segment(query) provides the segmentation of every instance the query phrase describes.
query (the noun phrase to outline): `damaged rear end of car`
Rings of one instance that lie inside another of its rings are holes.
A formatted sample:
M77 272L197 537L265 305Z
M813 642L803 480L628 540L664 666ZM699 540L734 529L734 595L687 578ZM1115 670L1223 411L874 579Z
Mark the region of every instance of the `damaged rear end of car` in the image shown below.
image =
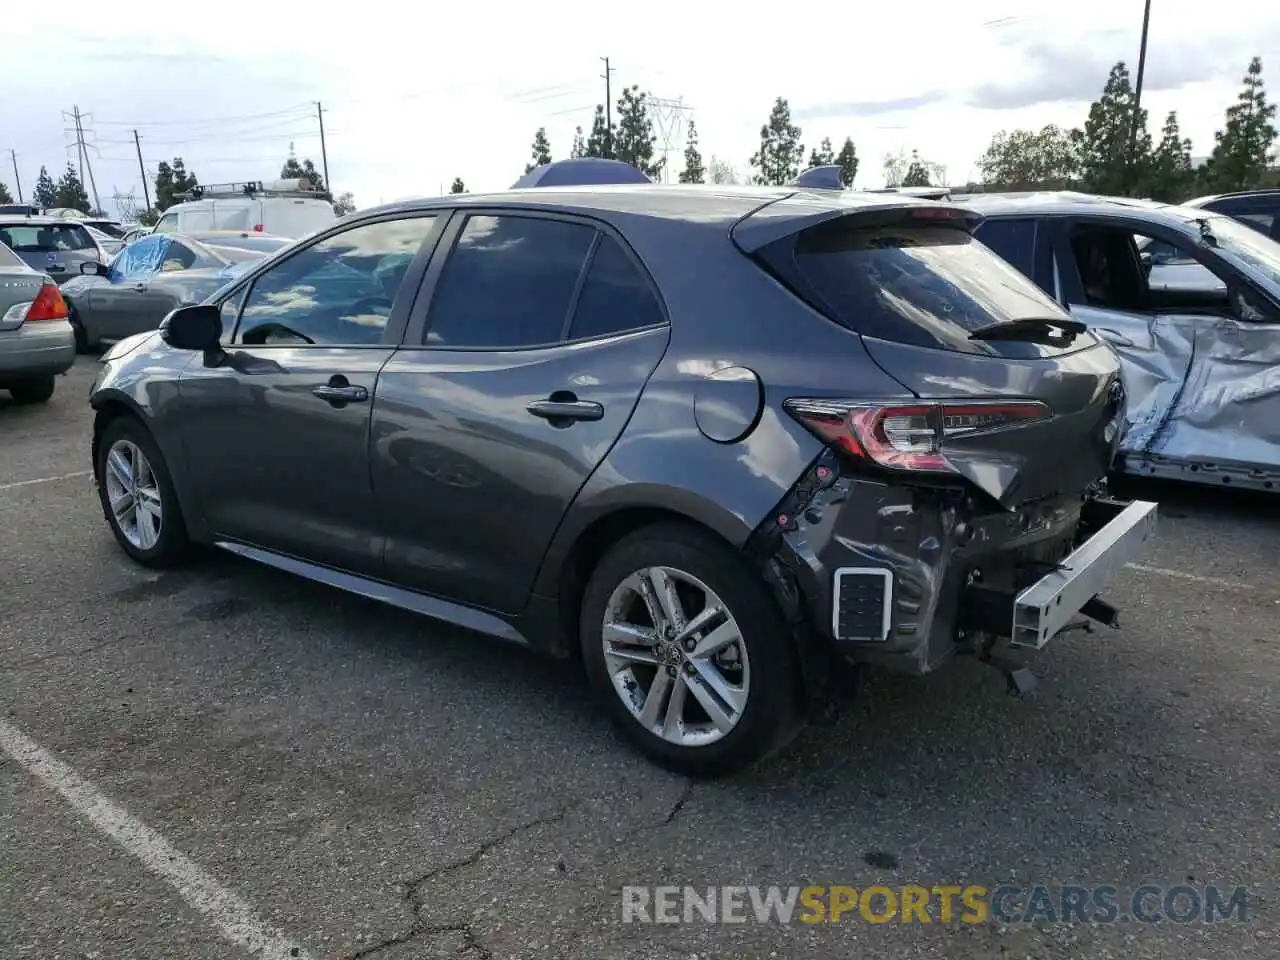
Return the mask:
M1100 596L1110 576L1140 551L1155 529L1156 504L1109 498L1104 481L1124 431L1126 401L1119 360L1110 348L971 236L981 218L960 207L895 199L858 204L797 195L744 218L732 232L736 246L808 308L857 339L875 365L909 392L909 398L866 395L857 382L812 382L812 390L784 398L782 409L824 444L824 450L750 538L747 551L764 567L785 603L802 612L804 624L845 661L877 663L912 674L930 673L958 653L973 653L1000 667L1019 692L1032 685L1025 659L1066 631L1117 622L1116 611Z

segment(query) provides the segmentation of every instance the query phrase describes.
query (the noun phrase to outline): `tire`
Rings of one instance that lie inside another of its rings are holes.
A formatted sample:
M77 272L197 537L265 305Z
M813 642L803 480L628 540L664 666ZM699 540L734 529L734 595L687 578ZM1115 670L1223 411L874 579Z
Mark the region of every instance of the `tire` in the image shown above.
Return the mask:
M191 545L169 471L153 438L141 423L131 416L121 416L108 423L100 438L95 466L95 479L105 518L120 547L136 562L147 567L160 569L178 566L190 556ZM143 498L134 497L133 526L128 513L118 520L111 499L127 489L126 478L108 465L114 452L123 455L131 471L142 477ZM154 509L145 510L140 523L135 503L143 502L154 506L159 501L159 523L153 523ZM131 456L135 449L143 459L142 464Z
M86 354L96 352L100 345L96 343L90 344L87 338L87 334L80 320L74 305L69 305L70 312L69 319L74 333L77 354Z
M55 376L50 376L35 378L12 383L9 387L10 394L16 404L35 404L49 402L55 390Z
M625 737L650 759L677 773L701 777L729 774L761 761L790 742L801 727L802 693L797 652L785 620L765 584L739 553L708 533L681 524L660 524L635 532L612 547L599 562L586 587L580 616L580 636L584 665L593 691ZM675 582L687 622L697 620L704 607L698 597L705 587L718 598L732 622L714 618L682 643L653 642L653 608L642 596L644 578L652 585L656 581ZM619 637L618 622L649 633L641 647L619 647L605 637ZM670 721L674 689L684 686L675 722ZM663 717L660 725L642 722L646 706ZM707 654L726 637L737 638L715 655ZM649 662L629 664L624 659L638 653ZM718 724L704 704L709 701L719 710ZM730 698L712 696L713 689L730 691Z

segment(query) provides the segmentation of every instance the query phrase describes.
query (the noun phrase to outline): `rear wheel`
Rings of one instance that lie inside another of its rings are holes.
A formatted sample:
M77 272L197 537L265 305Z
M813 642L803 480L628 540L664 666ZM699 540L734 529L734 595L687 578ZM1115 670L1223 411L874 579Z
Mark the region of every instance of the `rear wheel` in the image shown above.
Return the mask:
M74 332L77 353L93 353L98 344L89 344L87 334L79 317L74 305L69 305L69 320Z
M49 376L29 379L13 383L8 387L15 404L33 404L47 402L53 395L55 388L55 376Z
M706 533L679 525L662 525L642 530L622 540L604 556L586 587L581 618L581 641L585 666L595 692L627 738L649 757L677 772L701 776L728 773L757 762L791 741L799 727L801 697L795 649L785 622L763 582L736 551Z
M156 442L137 420L124 416L110 421L100 438L95 472L98 490L105 517L119 544L133 560L146 566L160 568L176 566L188 556L190 543L170 475Z

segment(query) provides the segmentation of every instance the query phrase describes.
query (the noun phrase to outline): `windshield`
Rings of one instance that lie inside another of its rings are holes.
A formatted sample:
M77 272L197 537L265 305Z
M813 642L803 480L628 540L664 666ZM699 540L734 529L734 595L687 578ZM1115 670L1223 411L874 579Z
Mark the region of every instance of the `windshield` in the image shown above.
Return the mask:
M1218 215L1205 218L1212 235L1217 241L1217 248L1220 252L1234 256L1257 272L1276 292L1280 294L1280 244L1257 231L1225 216Z
M0 226L0 242L19 253L64 252L87 250L96 251L96 244L89 232L80 224L45 224L41 225L11 224Z

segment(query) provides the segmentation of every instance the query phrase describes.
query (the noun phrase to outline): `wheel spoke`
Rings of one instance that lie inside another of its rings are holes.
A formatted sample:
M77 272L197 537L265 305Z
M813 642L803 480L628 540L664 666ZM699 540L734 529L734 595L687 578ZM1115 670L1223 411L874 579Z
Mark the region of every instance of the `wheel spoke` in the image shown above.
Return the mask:
M674 680L671 693L665 714L663 729L663 736L669 740L679 740L682 730L684 707L689 688L683 676L677 676Z
M705 659L717 653L741 639L741 635L736 623L732 619L727 621L709 632L699 640L689 657L696 659Z
M722 704L706 685L702 682L701 673L698 679L691 678L688 684L688 688L708 715L716 729L722 733L727 733L735 726L736 717L730 715Z
M684 625L674 638L676 642L682 641L687 637L700 631L712 621L724 615L724 609L718 605L709 604Z
M132 487L132 474L130 462L117 446L110 452L107 459L108 470L122 488L127 491Z
M671 689L673 685L672 679L664 669L659 669L655 674L647 694L645 702L639 716L640 721L647 729L656 730L660 720L664 715Z
M699 687L703 687L717 698L722 703L729 713L735 716L740 714L745 704L746 694L744 690L728 683L712 661L691 660L700 683L691 680L690 686L697 696ZM699 695L699 702L706 706L705 700Z
M651 646L657 641L657 632L652 628L624 622L613 621L605 624L604 631L604 639L613 644L623 644Z
M134 498L129 492L123 492L117 496L110 498L110 505L113 515L120 518L129 507L133 504Z
M655 567L648 570L648 578L667 624L679 631L684 628L686 620L682 606L672 579L665 570Z

